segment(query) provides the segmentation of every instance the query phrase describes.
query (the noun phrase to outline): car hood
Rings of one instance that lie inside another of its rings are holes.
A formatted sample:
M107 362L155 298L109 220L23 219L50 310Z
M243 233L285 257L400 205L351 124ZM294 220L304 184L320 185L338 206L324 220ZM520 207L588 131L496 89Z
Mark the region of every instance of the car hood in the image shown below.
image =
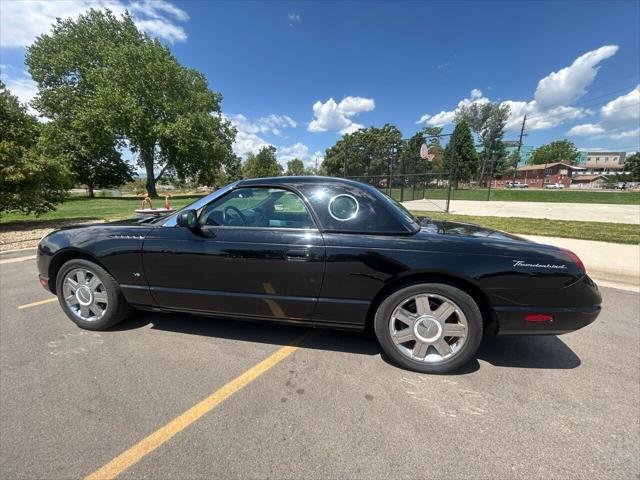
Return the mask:
M477 224L439 220L425 219L421 221L421 229L428 232L451 236L483 238L490 238L498 240L502 240L532 243L531 241L519 236L488 228Z

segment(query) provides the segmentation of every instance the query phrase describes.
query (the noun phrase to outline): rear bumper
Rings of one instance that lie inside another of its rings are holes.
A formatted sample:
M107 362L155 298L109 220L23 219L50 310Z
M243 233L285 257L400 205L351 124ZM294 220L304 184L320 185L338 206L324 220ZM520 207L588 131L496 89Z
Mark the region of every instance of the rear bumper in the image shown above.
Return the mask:
M550 308L512 307L496 307L495 311L498 322L498 335L523 335L538 334L555 335L567 333L583 328L596 320L601 310L601 304L592 307L582 308L564 308L554 307ZM551 316L553 320L530 322L525 320L526 314L542 314Z

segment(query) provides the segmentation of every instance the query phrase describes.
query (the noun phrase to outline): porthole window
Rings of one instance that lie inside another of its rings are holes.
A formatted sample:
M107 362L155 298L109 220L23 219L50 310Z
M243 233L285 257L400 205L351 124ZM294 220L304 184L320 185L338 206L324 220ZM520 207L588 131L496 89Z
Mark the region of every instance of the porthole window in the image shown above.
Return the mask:
M329 212L332 218L339 221L347 221L355 218L359 210L359 205L355 197L347 194L341 194L333 197L330 201L328 207Z

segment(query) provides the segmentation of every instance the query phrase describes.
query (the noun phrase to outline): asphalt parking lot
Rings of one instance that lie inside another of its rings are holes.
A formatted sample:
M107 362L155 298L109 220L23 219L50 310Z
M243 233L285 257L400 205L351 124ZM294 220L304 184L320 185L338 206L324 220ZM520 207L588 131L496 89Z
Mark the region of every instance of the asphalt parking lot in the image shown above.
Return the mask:
M76 329L54 301L20 308L51 297L37 283L34 260L0 265L0 478L83 478L110 464L122 478L640 478L640 294L604 287L605 311L594 325L562 337L502 337L482 346L478 360L457 375L427 376L402 370L386 362L373 338L363 334L317 330L308 336L308 329L175 315L140 313L111 331L95 333ZM187 411L182 429L155 435L153 449L129 455L125 464L111 461ZM266 359L274 359L270 365L248 378L245 372ZM217 395L196 416L192 407L216 391ZM304 337L302 346L277 354ZM226 387L240 377L244 383L237 389Z

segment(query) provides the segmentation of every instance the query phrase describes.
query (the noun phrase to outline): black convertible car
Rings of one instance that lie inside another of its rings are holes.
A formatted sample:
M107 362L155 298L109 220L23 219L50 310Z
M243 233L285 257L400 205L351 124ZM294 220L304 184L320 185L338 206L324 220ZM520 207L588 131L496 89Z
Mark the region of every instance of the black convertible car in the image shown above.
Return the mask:
M373 187L344 179L317 177L280 177L245 180L228 185L169 216L66 228L43 237L37 250L41 285L57 295L62 309L80 328L103 330L126 318L136 308L158 311L180 312L358 330L372 327L384 351L402 367L422 372L449 372L468 362L475 354L484 335L507 334L563 334L592 323L600 313L601 295L576 254L475 225L417 219L402 206Z

